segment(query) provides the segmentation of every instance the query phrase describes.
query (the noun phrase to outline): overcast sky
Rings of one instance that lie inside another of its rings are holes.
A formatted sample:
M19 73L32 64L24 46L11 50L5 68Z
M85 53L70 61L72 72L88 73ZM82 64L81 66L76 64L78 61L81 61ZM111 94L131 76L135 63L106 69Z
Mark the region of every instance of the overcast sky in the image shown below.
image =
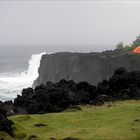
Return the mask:
M85 45L91 49L91 45L104 45L109 47L114 46L119 42L122 41L126 44L130 44L140 32L140 1L107 1L97 0L99 1L91 0L87 1L81 0L74 1L74 0L68 1L70 0L62 1L58 0L46 1L31 0L27 1L26 0L22 1L22 0L17 1L11 0L0 0L0 46L3 47L3 45L14 46L22 45L26 46L35 45L37 46L42 45L79 45L77 49L81 50L80 46Z

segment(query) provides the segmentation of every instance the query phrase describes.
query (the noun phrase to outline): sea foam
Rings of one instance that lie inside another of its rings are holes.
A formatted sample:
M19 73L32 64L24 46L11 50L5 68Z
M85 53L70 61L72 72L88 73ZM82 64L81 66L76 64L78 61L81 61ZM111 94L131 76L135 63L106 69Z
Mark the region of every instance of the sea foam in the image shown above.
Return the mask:
M0 76L0 99L1 101L12 100L15 98L16 98L17 94L21 94L22 89L24 88L31 87L33 83L33 82L38 76L38 69L40 65L40 61L43 54L45 54L46 53L41 53L39 54L33 54L30 59L28 63L29 63L29 66L27 70L21 73L14 74L10 73L1 73Z

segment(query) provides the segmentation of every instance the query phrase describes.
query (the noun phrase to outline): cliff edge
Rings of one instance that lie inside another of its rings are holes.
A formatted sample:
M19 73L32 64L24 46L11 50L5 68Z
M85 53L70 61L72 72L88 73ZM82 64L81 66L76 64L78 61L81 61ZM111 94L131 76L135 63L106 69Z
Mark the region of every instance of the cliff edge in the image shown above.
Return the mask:
M138 54L130 53L115 51L107 51L99 53L92 52L94 53L77 53L63 52L51 54L47 54L43 55L41 61L39 69L39 77L35 80L33 85L34 87L41 84L45 84L47 81L56 82L60 81L62 79L71 80L71 79L75 81L76 82L82 81L86 81L94 85L96 85L99 81L100 83L103 79L107 79L110 78L114 71L115 70L120 67L123 67L130 71L140 70L140 55Z

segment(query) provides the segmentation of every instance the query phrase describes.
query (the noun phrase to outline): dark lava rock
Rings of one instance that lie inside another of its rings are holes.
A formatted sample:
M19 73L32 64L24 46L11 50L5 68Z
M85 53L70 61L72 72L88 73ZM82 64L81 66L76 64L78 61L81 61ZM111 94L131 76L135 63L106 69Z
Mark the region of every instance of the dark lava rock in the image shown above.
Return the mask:
M14 114L13 110L9 110L6 112L6 116L10 116Z
M71 105L71 107L70 105L68 109L81 110L83 110L77 105Z
M94 86L84 81L77 83L71 80L67 80L63 79L56 83L48 82L44 85L42 84L34 89L30 88L24 89L23 88L22 95L18 95L16 99L14 101L14 108L17 107L17 111L13 111L13 114L22 113L27 112L25 113L34 114L39 114L55 112L61 112L72 107L73 106L84 104L103 105L105 100L106 101L122 100L131 99L140 99L140 71L136 71L130 72L125 69L121 67L114 72L113 76L109 79L105 79L96 86ZM5 113L2 106L2 108L0 111L1 112ZM5 104L10 104L11 107L12 105L13 104L9 102ZM12 109L10 108L9 108L5 105L9 110L8 111Z
M77 84L71 80L69 81L62 79L60 82L56 83L47 82L46 85L42 85L38 86L34 89L28 88L23 90L21 97L19 94L17 97L14 101L14 106L21 107L26 109L27 113L34 114L38 114L55 112L59 112L63 111L67 109L71 106L74 106L80 104L86 104L90 102L90 100L95 98L98 96L97 89L95 86L93 86L86 82L81 82Z
M98 88L99 94L104 95L104 94L107 95L108 99L106 100L118 100L135 99L140 99L140 70L139 72L137 71L129 72L125 69L121 67L122 68L117 69L114 73L112 77L108 80L104 80L100 83L98 84Z
M0 100L0 114L6 116L6 110L4 105Z
M3 131L9 134L9 135L13 137L14 136L12 130L11 126L14 124L12 121L7 119L8 118L2 115L0 115L0 131Z
M34 125L37 127L42 127L47 126L47 125L40 123Z
M55 138L51 137L50 140L57 140Z
M37 136L35 135L30 135L28 139L29 140L34 140L32 139L37 138Z
M137 122L140 122L140 119L136 119L133 121Z
M66 138L62 139L64 140L80 140L78 138L68 137Z
M6 109L7 109L5 104L1 102L0 103L0 131L2 131L6 132L11 136L13 136L12 128L11 127L14 123L10 120L8 120L6 115L7 111Z

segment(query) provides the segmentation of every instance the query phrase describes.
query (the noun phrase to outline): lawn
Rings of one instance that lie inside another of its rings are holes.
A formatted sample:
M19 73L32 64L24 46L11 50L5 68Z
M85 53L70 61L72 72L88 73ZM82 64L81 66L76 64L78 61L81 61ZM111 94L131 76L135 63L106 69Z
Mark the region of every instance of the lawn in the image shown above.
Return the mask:
M15 123L14 127L13 125L14 133L16 138L13 140L28 140L30 135L35 135L38 137L33 140L50 140L50 138L54 138L57 140L61 140L67 137L72 137L77 138L80 140L140 140L140 99L139 101L131 100L132 101L128 101L110 102L100 107L90 106L89 105L85 106L81 106L82 110L77 111L75 110L68 110L62 113L53 113L41 115L20 115L9 117L9 119L13 120ZM44 124L47 126L37 127L34 125L40 123Z

